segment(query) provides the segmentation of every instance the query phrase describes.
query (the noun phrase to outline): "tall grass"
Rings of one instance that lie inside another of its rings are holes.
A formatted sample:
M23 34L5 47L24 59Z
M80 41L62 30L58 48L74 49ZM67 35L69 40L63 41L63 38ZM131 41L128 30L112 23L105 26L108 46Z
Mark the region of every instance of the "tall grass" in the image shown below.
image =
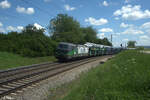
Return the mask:
M103 65L91 70L91 71L82 76L82 77L79 84L76 84L69 94L66 97L65 96L63 100L149 100L150 98L150 55L144 54L134 50L128 50L130 51L125 51L121 53L111 60L110 60Z
M51 61L56 61L56 58L52 56L40 57L33 58L23 57L15 54L4 52L0 52L0 70L3 69L5 69L17 67L21 66L34 64L39 63Z

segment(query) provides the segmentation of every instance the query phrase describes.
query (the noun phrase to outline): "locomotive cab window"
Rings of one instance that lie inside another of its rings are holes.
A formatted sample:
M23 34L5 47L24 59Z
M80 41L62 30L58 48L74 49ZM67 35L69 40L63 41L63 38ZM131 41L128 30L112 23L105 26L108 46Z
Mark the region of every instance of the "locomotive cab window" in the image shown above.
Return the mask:
M75 47L76 46L68 43L61 43L58 45L58 49L67 50L73 50Z
M69 47L67 45L63 44L59 44L58 48L61 49L67 49Z

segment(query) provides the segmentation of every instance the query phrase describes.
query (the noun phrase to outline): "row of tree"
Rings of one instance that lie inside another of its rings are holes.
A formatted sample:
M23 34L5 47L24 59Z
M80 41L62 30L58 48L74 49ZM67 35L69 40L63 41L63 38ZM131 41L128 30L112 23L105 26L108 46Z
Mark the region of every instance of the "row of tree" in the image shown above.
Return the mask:
M136 41L128 41L127 46L129 48L135 48Z
M6 34L2 33L0 33L0 51L5 51L15 53L23 56L32 57L47 56L54 55L54 53L58 43L61 42L67 42L79 44L84 44L85 42L89 42L107 45L112 45L108 40L107 38L101 39L97 38L97 32L91 27L81 27L79 23L70 16L69 16L65 14L58 14L57 17L50 20L50 24L48 28L50 35L50 36L45 35L44 30L45 29L38 29L32 25L29 25L24 28L21 32L10 32Z
M23 31L19 33L17 32L10 32L6 34L0 34L0 51L5 51L14 53L24 56L30 57L47 56L52 55L54 54L54 50L56 47L56 42L52 40L48 37L44 35L43 30L37 30L34 26L30 25L28 25Z
M69 16L66 14L58 14L57 17L53 18L50 22L50 24L48 28L50 33L51 38L56 41L59 42L63 41L66 42L81 44L84 44L85 42L89 42L101 44L108 45L112 45L108 40L107 38L101 39L98 38L97 35L98 34L97 31L90 26L88 27L81 27L79 22L74 19L72 18L74 17Z

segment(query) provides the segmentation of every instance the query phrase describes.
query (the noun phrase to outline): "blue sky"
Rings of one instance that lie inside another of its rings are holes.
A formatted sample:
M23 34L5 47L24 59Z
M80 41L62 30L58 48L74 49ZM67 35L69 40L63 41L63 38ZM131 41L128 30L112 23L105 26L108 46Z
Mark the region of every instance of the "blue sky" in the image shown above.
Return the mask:
M71 16L73 16L76 20L80 22L81 26L93 26L93 28L97 30L98 34L96 35L100 38L102 38L106 37L110 39L112 33L113 37L113 44L114 46L118 46L122 43L124 46L129 40L133 40L137 41L137 45L150 45L150 5L149 7L150 1L148 0L0 0L0 32L19 31L23 29L23 27L29 24L33 24L38 28L44 27L45 28L48 26L50 19L54 18L59 13L66 13Z

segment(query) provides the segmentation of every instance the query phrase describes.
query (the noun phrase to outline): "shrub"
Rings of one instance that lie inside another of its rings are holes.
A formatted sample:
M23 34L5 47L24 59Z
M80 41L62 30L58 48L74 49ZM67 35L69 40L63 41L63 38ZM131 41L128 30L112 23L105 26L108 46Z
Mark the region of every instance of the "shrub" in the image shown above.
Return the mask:
M51 40L51 38L47 36L42 33L42 34L37 32L29 34L30 33L23 33L11 32L7 34L0 34L0 51L5 51L15 53L23 56L32 57L33 57L50 56L54 54L55 49L57 45L57 43L55 41Z

